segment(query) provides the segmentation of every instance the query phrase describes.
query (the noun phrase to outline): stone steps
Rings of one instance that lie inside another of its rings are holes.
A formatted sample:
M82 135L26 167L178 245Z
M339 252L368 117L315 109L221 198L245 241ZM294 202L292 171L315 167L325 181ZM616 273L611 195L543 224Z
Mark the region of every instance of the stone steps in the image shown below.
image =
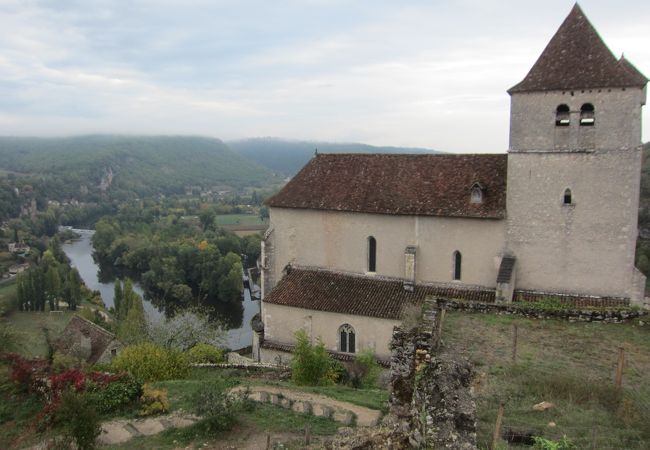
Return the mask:
M382 412L332 399L325 396L287 389L261 386L254 386L249 388L249 398L254 401L275 405L299 413L312 415L331 419L347 426L355 423L359 426L373 426L378 425ZM241 391L247 388L236 388Z

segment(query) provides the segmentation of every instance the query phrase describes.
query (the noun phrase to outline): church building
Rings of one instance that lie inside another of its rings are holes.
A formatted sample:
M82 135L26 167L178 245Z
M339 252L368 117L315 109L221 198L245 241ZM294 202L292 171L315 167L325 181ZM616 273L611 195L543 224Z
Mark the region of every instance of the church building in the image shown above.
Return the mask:
M410 308L418 308L427 296L483 302L537 301L548 296L581 305L644 305L645 276L634 267L641 166L641 111L646 99L646 78L623 57L616 59L576 4L524 79L511 88L510 143L507 154L318 154L278 193L268 200L271 221L263 242L261 323L254 338L254 355L263 362L287 361L294 346L294 332L302 327L313 340L321 338L328 350L341 360L352 359L357 352L370 348L380 358L388 357L392 332Z

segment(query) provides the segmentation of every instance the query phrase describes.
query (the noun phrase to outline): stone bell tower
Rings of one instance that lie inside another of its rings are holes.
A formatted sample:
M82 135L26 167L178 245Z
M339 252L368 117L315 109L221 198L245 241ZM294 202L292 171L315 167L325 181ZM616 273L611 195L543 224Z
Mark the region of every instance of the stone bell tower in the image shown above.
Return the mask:
M646 99L646 78L622 56L619 60L612 54L582 11L576 4L524 79L508 91L511 97L510 140L508 161L506 253L516 257L516 288L549 292L630 298L633 303L642 303L645 278L634 266L641 165L641 111Z

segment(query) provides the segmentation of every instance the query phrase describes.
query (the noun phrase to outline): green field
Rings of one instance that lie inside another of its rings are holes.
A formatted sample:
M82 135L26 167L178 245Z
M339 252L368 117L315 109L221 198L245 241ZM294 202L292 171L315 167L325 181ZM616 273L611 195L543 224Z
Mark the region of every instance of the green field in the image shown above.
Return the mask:
M650 327L632 324L576 323L553 320L530 320L518 317L477 314L449 313L445 319L443 337L448 351L466 355L476 365L477 379L474 389L478 392L477 407L479 447L486 448L491 439L500 401L506 403L502 430L526 432L552 439L560 439L564 434L581 448L615 449L650 449L650 362ZM623 377L623 390L618 392L614 385L619 346L624 348L626 361ZM513 324L518 325L517 354L516 362L512 362ZM533 411L532 406L543 401L550 402L555 406L545 411ZM504 441L502 448L509 448Z
M224 226L231 226L238 225L247 226L260 225L264 225L268 223L268 221L260 219L259 215L247 214L228 214L226 215L217 215L215 221L217 225Z
M16 290L16 285L15 281L10 281L12 282L7 282L0 285L0 316L4 315L12 309L12 303L15 296Z
M22 354L27 357L48 357L48 338L52 341L61 333L75 312L73 311L49 312L24 312L14 311L6 317L15 330L20 333L17 346L14 351Z

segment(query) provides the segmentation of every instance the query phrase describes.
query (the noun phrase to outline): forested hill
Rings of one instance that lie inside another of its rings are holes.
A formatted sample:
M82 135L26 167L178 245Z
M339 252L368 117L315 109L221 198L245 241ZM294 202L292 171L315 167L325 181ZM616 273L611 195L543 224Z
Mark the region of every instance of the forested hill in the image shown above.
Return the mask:
M229 149L221 140L204 137L94 135L62 138L40 138L0 137L0 169L22 174L41 175L50 179L55 189L69 192L62 192L62 197L75 197L80 191L101 189L113 191L129 191L141 196L156 194L180 192L188 185L208 186L227 185L235 187L252 186L266 186L275 179L272 171Z
M438 153L433 150L421 148L395 147L385 146L380 147L357 143L337 143L313 141L305 141L287 140L275 138L254 138L227 142L228 146L242 155L262 165L287 176L293 176L305 165L314 154L316 148L323 153Z

